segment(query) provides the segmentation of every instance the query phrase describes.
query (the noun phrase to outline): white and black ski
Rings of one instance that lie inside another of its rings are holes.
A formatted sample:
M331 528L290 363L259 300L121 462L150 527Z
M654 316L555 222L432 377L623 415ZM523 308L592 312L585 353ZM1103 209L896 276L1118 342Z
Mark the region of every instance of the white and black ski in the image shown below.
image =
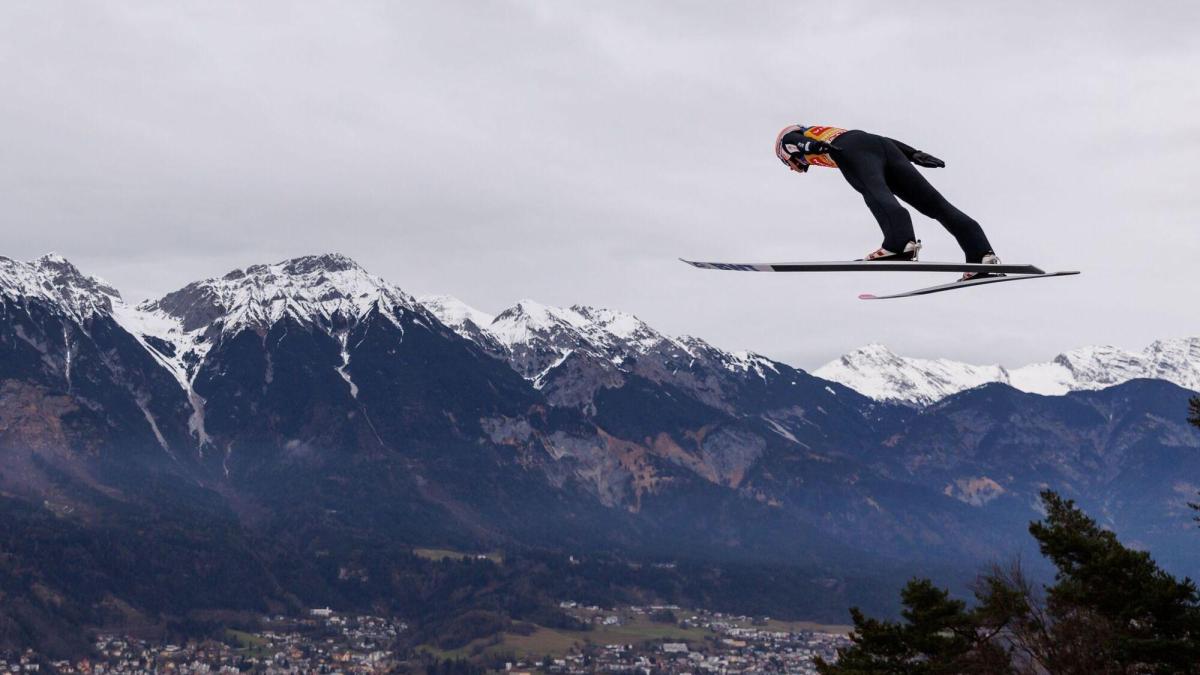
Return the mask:
M1043 270L1031 264L996 264L904 261L840 261L818 262L766 263L736 263L700 262L680 259L684 262L697 268L734 271L791 272L965 272L984 271L999 274L1014 274L1037 275L1045 274Z
M873 300L892 299L924 295L988 284L1012 281L1047 278L1080 274L1078 271L1061 271L1059 272L986 277L937 285L905 292L886 295L860 294L859 298L865 300ZM987 267L1001 267L996 265L987 265Z

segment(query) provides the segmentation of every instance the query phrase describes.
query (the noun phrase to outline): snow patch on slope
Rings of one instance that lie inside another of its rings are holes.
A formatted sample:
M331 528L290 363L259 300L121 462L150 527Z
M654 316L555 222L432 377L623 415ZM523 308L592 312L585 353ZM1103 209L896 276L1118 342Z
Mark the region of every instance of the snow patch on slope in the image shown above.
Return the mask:
M348 343L349 331L343 331L338 337L341 349L340 353L341 363L335 370L347 384L352 398L357 400L358 396L358 387L353 381L350 375L347 371L350 361L351 356L349 350Z
M132 307L123 302L114 303L112 315L115 321L138 340L142 345L176 380L185 393L192 411L188 421L189 431L196 440L201 450L212 442L204 427L204 398L194 390L193 381L198 368L211 346L211 342L204 339L202 328L188 332L183 330L182 321L161 311Z

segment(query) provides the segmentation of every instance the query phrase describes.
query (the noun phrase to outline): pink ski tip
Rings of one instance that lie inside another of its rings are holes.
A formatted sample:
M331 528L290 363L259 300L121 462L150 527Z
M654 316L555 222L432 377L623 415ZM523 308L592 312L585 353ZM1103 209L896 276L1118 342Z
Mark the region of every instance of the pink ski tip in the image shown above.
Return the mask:
M859 299L863 300L878 299L876 295L867 293L863 293L858 296Z

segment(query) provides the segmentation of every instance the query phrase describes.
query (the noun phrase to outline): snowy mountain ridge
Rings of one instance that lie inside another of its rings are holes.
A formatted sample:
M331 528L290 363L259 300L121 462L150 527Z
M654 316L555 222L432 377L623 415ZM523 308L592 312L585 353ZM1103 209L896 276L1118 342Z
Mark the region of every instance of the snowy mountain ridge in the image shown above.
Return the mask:
M264 332L286 317L303 325L315 325L343 342L343 362L338 372L345 380L347 360L345 337L349 329L373 310L395 324L400 312L413 312L430 322L434 318L408 294L367 272L351 259L338 254L304 256L272 264L255 265L197 282L135 307L124 302L117 291L98 278L84 275L63 257L51 254L27 263L0 257L0 293L24 306L32 299L48 310L65 316L81 327L94 317L109 317L139 341L149 354L170 372L184 392L192 411L188 427L202 448L210 441L205 429L205 399L195 391L195 378L209 352L222 336L247 329Z
M622 372L658 380L691 371L690 384L718 401L725 386L712 378L718 373L755 374L759 380L780 374L782 365L755 353L723 351L695 337L665 335L629 313L587 306L553 307L525 299L493 317L449 296L413 297L339 254L304 256L272 264L256 265L193 283L135 308L125 303L117 291L99 278L85 275L64 258L53 253L27 263L0 257L0 294L21 304L37 298L53 311L81 324L95 316L110 316L138 339L177 377L197 413L194 431L202 437L202 400L192 391L191 378L220 334L245 329L263 331L286 317L340 337L373 310L394 323L399 313L415 313L417 321L435 319L509 365L540 389L557 368L559 387L570 377L592 377L592 387L616 385ZM1109 387L1136 378L1163 379L1192 390L1200 390L1200 337L1156 341L1140 353L1107 346L1084 347L1060 354L1050 361L1011 369L1001 365L976 365L951 360L903 357L876 343L857 349L813 372L816 376L843 384L871 398L922 407L952 394L990 382L1000 382L1028 392L1050 395Z
M699 361L716 364L724 370L736 373L755 372L761 376L765 369L777 370L772 360L749 352L726 352L692 336L672 337L659 332L634 315L620 311L583 305L553 307L531 300L522 300L493 317L449 296L427 296L417 299L446 325L508 360L523 377L539 385L549 371L563 364L568 357L593 358L620 370L627 361L649 357L671 367L689 366Z
M244 329L265 330L287 317L303 325L319 324L329 334L344 333L349 326L373 310L393 320L397 311L421 311L421 306L408 294L378 277L369 274L353 260L340 254L304 256L271 264L262 264L232 271L223 276L197 281L164 296L118 312L118 320L133 334L159 340L170 348L156 350L187 387L187 381L219 335Z
M328 326L339 316L343 319L360 318L374 308L388 314L398 309L414 310L419 306L412 297L378 277L369 274L353 260L340 254L328 254L317 256L305 256L272 264L255 265L214 278L195 282L155 300L141 304L138 310L176 319L185 333L220 322L222 330L228 331L240 328L267 328L287 316L305 324L318 320Z
M900 356L881 344L871 344L855 350L815 370L814 375L843 384L873 399L891 401L922 407L958 392L992 382L1004 383L1026 392L1048 395L1061 395L1071 391L1101 389L1139 378L1166 380L1187 389L1200 391L1200 336L1156 341L1139 353L1110 346L1083 347L1060 354L1050 361L1011 369L998 365L976 365L945 359L925 359Z
M111 313L115 302L121 302L121 295L100 278L83 274L73 265L59 254L51 253L32 261L24 262L0 256L0 293L14 300L21 301L33 298L44 300L47 304L77 321L81 321L94 315Z

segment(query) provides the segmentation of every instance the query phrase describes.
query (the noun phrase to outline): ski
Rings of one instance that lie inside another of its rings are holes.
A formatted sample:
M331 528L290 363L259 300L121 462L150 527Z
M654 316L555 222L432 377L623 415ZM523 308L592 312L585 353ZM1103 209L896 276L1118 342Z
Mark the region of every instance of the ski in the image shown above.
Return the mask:
M840 261L818 262L768 263L729 263L692 261L680 258L681 261L698 268L734 271L788 272L876 272L889 271L912 272L961 272L984 271L1000 274L1044 275L1044 271L1031 264L994 264L938 262L892 261Z
M910 297L930 294L993 283L1074 275L1080 274L1078 271L1061 271L1059 272L1043 273L996 277L987 277L979 279L953 282L890 295L859 294L859 299L868 300L877 300ZM1001 266L989 265L986 267L1003 267Z

